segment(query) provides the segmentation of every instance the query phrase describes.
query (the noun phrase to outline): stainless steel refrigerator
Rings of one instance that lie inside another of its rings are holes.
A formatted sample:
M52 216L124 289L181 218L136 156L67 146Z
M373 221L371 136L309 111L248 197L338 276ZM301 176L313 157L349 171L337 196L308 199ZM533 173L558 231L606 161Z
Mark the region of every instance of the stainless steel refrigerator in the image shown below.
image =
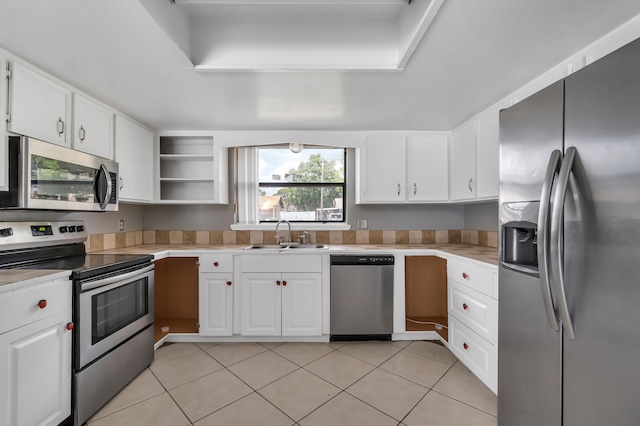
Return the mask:
M636 40L504 111L500 114L500 225L498 403L498 424L504 426L640 425L640 40Z

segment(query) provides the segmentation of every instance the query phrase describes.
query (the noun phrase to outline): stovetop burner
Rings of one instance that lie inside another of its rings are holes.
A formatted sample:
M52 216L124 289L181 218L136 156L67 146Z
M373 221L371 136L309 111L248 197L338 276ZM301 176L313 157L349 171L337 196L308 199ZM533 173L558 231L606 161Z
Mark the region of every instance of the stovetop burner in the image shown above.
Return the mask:
M73 280L83 280L99 275L109 274L153 261L153 255L113 254L86 254L85 243L87 236L83 221L67 221L65 222L0 222L0 256L0 269L32 269L71 270Z

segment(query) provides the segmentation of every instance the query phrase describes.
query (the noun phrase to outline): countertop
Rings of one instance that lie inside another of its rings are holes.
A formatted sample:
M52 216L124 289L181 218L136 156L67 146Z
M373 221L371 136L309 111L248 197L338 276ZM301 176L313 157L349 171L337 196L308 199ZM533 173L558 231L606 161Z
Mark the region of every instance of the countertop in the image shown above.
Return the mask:
M69 271L53 270L34 270L26 269L22 270L18 269L13 269L9 270L0 270L0 291L8 291L13 289L12 284L25 283L29 281L37 282L44 280L51 280L70 276Z
M496 266L498 265L498 252L496 248L467 244L358 244L344 245L335 244L328 245L328 249L310 249L287 251L287 255L308 254L335 254L349 252L384 252L395 254L428 255L430 251L437 251L446 254L455 255ZM90 253L117 254L152 254L157 259L169 256L170 251L173 256L178 252L184 252L184 255L195 255L199 252L206 251L219 251L238 252L256 254L271 254L282 253L282 251L268 250L243 250L249 244L217 244L207 245L146 244ZM13 269L11 270L0 270L0 289L5 290L11 289L7 285L43 279L53 279L68 274L68 271L48 270Z
M467 244L353 244L347 245L329 244L327 249L315 249L293 250L287 254L321 254L325 253L332 254L349 251L354 252L366 252L370 251L387 252L402 254L419 254L413 252L437 250L444 253L463 257L496 266L498 265L498 249L489 247ZM158 258L165 257L167 252L183 251L187 254L191 252L220 250L229 251L241 251L246 254L250 253L255 254L282 253L274 250L242 250L250 244L224 244L202 245L154 244L146 244L91 253L144 254L153 254Z

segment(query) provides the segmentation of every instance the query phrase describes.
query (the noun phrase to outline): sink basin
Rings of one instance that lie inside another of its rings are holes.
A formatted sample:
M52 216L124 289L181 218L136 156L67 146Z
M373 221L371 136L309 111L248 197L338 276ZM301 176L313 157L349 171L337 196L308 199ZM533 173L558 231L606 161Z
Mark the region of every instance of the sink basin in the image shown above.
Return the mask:
M301 249L328 249L328 246L323 244L307 244L289 243L285 243L280 245L269 245L261 244L251 245L244 248L244 250L278 250Z
M293 245L287 245L286 249L328 249L328 245L318 244L300 244L296 245L292 244Z
M285 248L284 246L276 245L252 245L245 247L244 250L255 250L259 249L266 250L281 250Z

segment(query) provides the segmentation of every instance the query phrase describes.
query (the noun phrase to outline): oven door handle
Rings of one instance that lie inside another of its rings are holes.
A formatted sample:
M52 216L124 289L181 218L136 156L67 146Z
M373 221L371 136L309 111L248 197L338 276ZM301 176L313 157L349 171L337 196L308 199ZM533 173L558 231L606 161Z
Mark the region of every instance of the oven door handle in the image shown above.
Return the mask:
M154 265L150 265L150 266L124 274L85 283L81 285L81 291L85 291L108 285L117 282L130 279L137 276L142 275L154 269Z

